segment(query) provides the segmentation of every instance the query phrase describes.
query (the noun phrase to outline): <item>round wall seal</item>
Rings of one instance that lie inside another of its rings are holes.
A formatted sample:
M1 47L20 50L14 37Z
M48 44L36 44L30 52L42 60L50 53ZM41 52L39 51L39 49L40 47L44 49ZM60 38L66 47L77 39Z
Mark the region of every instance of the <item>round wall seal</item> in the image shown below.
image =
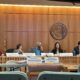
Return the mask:
M65 24L58 22L54 24L53 24L51 28L50 29L50 35L51 35L53 39L57 40L61 40L65 38L68 32L68 31Z

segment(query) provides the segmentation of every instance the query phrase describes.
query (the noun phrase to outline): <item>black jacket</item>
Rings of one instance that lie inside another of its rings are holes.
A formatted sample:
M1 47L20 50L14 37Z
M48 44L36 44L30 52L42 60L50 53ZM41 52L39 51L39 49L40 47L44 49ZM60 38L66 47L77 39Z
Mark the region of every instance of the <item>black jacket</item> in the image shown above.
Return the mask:
M75 56L79 54L79 47L77 45L73 50L73 56Z
M57 53L57 50L55 49L54 48L51 52L55 54ZM59 53L63 53L64 51L61 49L59 49Z

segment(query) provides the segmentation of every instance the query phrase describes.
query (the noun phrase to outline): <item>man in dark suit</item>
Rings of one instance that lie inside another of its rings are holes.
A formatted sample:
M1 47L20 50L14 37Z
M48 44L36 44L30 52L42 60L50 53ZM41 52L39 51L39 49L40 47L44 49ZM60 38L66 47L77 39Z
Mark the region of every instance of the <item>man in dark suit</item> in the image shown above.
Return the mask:
M80 41L78 41L78 46L74 47L73 52L73 56L75 56L80 55Z

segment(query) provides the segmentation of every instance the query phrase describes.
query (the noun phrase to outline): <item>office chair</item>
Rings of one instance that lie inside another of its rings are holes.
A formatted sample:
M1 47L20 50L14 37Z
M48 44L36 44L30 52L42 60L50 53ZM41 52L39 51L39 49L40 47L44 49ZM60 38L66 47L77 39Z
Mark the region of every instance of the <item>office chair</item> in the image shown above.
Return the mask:
M11 48L10 48L6 50L6 53L13 53L15 49Z
M61 71L65 71L65 67L63 65L57 64L34 64L36 65L32 64L33 65L28 64L28 68L29 72L35 72L48 71L56 71L57 72Z
M47 71L43 71L45 72L41 72L38 77L37 80L80 80L80 73L76 73L68 72L55 72Z
M21 69L18 67L8 67L7 66L6 71L19 71ZM7 64L11 64L16 65L18 63L14 60L10 60L5 63Z
M20 71L20 68L26 66L27 64L26 60L23 61L23 62L12 60L10 60L5 63L8 65L11 64L11 68L10 66L8 67L9 66L6 67L6 71Z
M26 73L18 71L6 72L8 71L4 72L0 72L0 80L28 80L28 78L26 74Z
M36 65L32 64L33 65L28 64L28 68L30 80L32 77L35 77L39 75L34 73L38 72L47 71L56 71L57 72L62 71L66 71L66 69L63 65L57 64L34 64Z

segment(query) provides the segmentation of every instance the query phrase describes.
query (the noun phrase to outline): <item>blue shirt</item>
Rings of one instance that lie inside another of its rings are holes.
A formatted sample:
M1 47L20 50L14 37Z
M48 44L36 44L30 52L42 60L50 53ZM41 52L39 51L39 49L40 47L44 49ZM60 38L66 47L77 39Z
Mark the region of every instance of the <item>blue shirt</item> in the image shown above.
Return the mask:
M32 48L33 52L35 52L36 55L40 56L42 51L38 48Z

